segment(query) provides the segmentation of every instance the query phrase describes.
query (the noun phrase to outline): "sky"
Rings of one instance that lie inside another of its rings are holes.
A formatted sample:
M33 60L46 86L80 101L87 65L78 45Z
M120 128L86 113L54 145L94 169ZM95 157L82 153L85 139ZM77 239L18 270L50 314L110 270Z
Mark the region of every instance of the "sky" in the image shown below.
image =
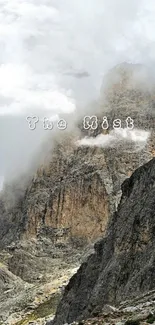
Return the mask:
M42 116L43 112L49 117L58 114L59 116L63 113L71 113L98 97L103 77L111 67L125 61L135 63L142 63L146 64L154 69L155 47L155 5L153 0L64 0L0 0L0 176L17 170L17 166L23 165L29 161L46 133L40 128L33 133L29 131L25 116L32 115Z

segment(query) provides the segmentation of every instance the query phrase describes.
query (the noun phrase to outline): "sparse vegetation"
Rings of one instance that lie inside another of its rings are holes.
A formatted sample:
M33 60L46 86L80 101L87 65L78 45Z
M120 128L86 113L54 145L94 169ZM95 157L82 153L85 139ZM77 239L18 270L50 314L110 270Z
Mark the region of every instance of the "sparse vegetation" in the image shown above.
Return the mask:
M155 322L155 312L154 314L150 314L147 319L147 323L152 324Z
M17 322L15 325L25 325L29 324L30 321L34 321L40 318L43 318L55 313L56 309L57 306L60 298L60 294L54 294L51 299L38 306L32 313L28 315L23 319L22 320Z
M140 320L136 319L138 320L134 319L129 319L131 320L127 320L125 323L125 325L139 325L140 324Z

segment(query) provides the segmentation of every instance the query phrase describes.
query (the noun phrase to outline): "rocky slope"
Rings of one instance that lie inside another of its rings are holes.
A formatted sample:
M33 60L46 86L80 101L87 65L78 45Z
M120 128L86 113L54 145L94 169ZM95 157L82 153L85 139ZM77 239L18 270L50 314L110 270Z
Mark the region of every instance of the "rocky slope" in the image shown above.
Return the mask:
M154 208L155 204L155 159L152 160L134 172L132 176L123 183L122 188L122 198L117 212L115 213L110 221L106 236L101 240L95 244L95 251L80 268L76 275L74 275L67 286L62 300L58 308L55 320L53 324L58 325L70 323L74 320L87 318L97 312L101 311L105 304L112 304L117 306L120 302L130 298L133 298L139 295L155 288L155 279L154 275L155 269L155 232L155 212Z
M137 168L144 163L148 161L155 155L154 146L154 125L155 121L154 116L155 90L146 84L146 77L141 66L127 64L123 64L114 68L105 78L107 81L102 90L102 95L97 108L92 109L92 115L97 114L99 118L100 123L96 131L84 130L82 122L79 122L79 130L65 131L53 141L53 148L48 158L38 170L26 190L12 207L7 200L7 195L5 192L0 202L1 210L1 221L3 218L3 225L0 231L0 245L5 246L14 240L21 239L25 239L38 238L38 236L47 236L53 240L63 242L76 242L80 244L92 242L104 234L109 216L114 212L119 201L121 183ZM146 130L150 132L150 136L146 142L138 146L135 142L123 140L113 146L105 147L89 147L88 145L77 147L77 140L89 135L95 137L99 134L110 134L112 127L113 119L118 118L122 119L122 126L125 127L125 119L130 115L134 120L135 128ZM106 115L109 120L109 130L102 130L102 118ZM10 192L15 192L15 199L18 194L13 187Z
M49 234L53 239L53 228L56 232L56 241L62 239L80 242L92 242L104 234L109 216L114 212L119 201L121 184L138 167L151 159L155 154L154 148L155 142L154 138L155 122L154 116L155 88L150 89L141 85L142 79L138 77L142 67L123 65L114 69L113 74L119 76L117 83L109 84L107 88L102 91L102 95L99 106L98 115L100 122L105 114L109 118L110 124L107 133L111 132L113 119L118 118L122 119L122 126L125 127L125 119L130 115L134 121L135 128L151 132L147 142L139 146L125 140L111 148L81 146L77 147L76 140L89 135L95 136L99 134L105 133L100 123L96 131L84 130L82 126L83 121L79 125L81 131L66 132L58 139L56 139L54 149L48 163L40 168L37 173L26 193L24 207L25 225L24 238L29 238L37 236L41 233ZM96 110L91 112L96 115ZM113 76L111 80L115 80Z
M22 241L13 244L0 251L0 324L11 325L22 325L29 324L29 321L34 321L37 319L46 319L55 312L57 304L61 296L64 287L68 282L69 278L74 274L79 266L80 261L80 257L82 253L81 249L78 251L68 247L54 246L46 237L44 240Z
M128 300L121 303L117 308L113 306L109 305L105 305L100 312L98 311L94 312L94 316L86 320L79 321L77 322L73 322L72 325L97 325L101 324L110 325L114 324L119 325L143 325L154 324L155 322L155 292L154 290L142 295L141 295L134 299Z
M145 74L139 79L139 73L143 68L138 66L122 64L111 71L105 78L108 82L107 87L103 87L100 102L93 106L90 114L97 115L100 122L96 131L83 130L82 118L76 126L53 136L49 141L49 152L44 161L30 180L23 184L22 177L14 183L6 186L0 196L0 219L1 223L0 232L0 261L5 271L3 275L3 282L7 281L9 272L11 288L9 289L0 281L1 298L5 303L0 310L0 320L7 325L7 318L10 314L18 312L20 317L20 311L23 310L26 317L25 303L31 306L34 300L40 301L38 294L41 290L43 298L40 302L45 303L51 299L52 284L57 277L58 281L57 288L64 285L64 280L60 273L65 272L65 279L69 280L69 275L75 271L81 261L81 257L86 246L86 256L88 251L87 247L97 239L104 236L109 219L116 209L120 199L122 182L131 175L134 170L144 163L148 161L155 155L154 144L154 96L155 92L153 87L146 87ZM91 136L96 140L98 135L106 134L111 136L113 118L122 118L123 124L129 113L134 120L136 128L141 128L150 132L148 140L137 146L134 142L123 139L111 147L85 146L78 145L77 142L87 136ZM108 130L102 130L102 119L106 114L111 122ZM50 287L47 296L44 291L46 285ZM25 297L28 289L30 294L27 303ZM14 276L20 281L19 286L16 287L16 282ZM11 289L8 294L4 292ZM144 80L145 88L141 81ZM6 308L9 303L10 309ZM33 304L35 310L37 305Z

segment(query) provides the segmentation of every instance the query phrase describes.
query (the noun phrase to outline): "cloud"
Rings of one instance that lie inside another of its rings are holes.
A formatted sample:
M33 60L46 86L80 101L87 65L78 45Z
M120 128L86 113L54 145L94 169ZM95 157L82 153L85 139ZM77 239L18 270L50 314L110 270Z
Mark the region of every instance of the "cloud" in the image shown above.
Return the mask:
M63 112L66 113L72 113L75 109L75 104L74 100L69 98L66 93L61 92L57 89L56 85L50 89L42 89L41 85L37 86L37 82L36 78L32 74L27 67L23 65L7 64L2 64L0 67L0 96L7 99L10 99L9 106L7 101L3 100L3 106L1 102L0 115L19 115L26 114L26 112L32 113L33 109L38 110L42 110L59 113Z
M68 103L68 112L76 108L75 102L76 100L84 102L96 95L99 91L102 76L107 70L117 63L126 60L146 60L146 51L150 45L150 42L155 40L153 31L155 26L153 13L155 12L152 0L148 5L146 0L132 0L124 2L123 0L98 1L90 0L83 1L59 0L44 1L26 0L21 2L20 0L0 0L0 95L3 96L3 106L0 102L0 111L7 114L21 113L27 109L40 109L40 106L44 106L48 111L55 111L55 105L60 112L67 111L67 101ZM73 76L84 71L91 77L82 80L78 80ZM6 100L7 105L4 105L4 97ZM153 56L154 50L152 50L152 55L150 51L150 56ZM58 99L63 97L63 101ZM70 90L70 96L67 95Z
M139 150L145 147L150 135L150 132L138 129L130 130L126 128L124 129L116 129L109 132L109 134L101 134L96 137L86 137L78 141L77 142L77 146L99 147L106 148L115 148L123 144L125 144L123 148L125 152L126 148L126 144L132 144L136 146L136 151L137 149Z
M42 129L33 135L31 140L25 125L25 114L43 115L42 110L48 116L65 113L70 113L78 110L93 99L98 98L103 77L109 69L118 63L125 61L146 63L151 65L152 72L154 72L155 42L155 23L154 19L155 9L153 0L116 0L84 0L0 0L0 123L1 127L0 150L1 157L0 164L0 174L14 170L29 160L44 136ZM88 78L79 78L75 76L86 74Z

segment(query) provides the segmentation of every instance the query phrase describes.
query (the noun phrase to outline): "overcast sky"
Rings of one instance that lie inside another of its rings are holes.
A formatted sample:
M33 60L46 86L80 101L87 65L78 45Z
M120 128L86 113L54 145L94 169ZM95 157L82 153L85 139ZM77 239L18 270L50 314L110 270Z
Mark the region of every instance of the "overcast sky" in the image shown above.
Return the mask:
M144 63L150 66L154 67L155 49L155 4L153 0L53 0L0 0L0 156L0 172L2 176L11 169L16 169L16 164L20 165L27 161L40 141L43 135L42 130L32 137L32 143L29 139L30 134L24 117L30 114L40 114L41 110L47 111L46 115L49 116L63 112L73 112L79 104L85 104L99 95L102 79L107 70L116 64L125 61L136 63Z

